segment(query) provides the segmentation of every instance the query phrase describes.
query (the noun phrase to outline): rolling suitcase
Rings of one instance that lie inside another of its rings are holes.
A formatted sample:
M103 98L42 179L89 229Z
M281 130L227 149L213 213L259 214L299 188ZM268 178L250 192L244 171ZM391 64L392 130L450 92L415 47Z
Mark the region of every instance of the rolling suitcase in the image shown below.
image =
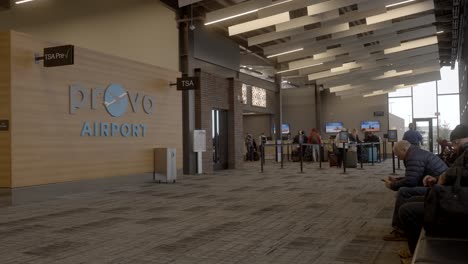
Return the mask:
M357 166L357 152L355 151L348 151L346 154L346 168L356 168Z

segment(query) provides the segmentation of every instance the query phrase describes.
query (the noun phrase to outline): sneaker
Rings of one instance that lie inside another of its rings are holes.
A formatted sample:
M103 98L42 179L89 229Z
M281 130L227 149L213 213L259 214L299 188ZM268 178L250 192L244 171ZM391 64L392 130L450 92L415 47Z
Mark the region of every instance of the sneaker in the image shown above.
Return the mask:
M400 258L405 259L410 259L411 261L412 256L411 252L407 249L405 248L401 248L403 249L399 249L398 252L397 252L400 257Z
M390 234L383 236L383 240L388 241L407 241L407 239L404 233L400 231L396 230L394 230L390 232Z

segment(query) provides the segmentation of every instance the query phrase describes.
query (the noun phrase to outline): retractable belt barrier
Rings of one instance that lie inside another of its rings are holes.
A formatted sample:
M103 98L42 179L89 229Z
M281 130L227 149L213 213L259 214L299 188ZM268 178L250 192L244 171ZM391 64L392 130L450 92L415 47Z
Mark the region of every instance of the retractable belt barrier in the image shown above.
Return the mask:
M319 164L319 169L322 169L322 160L323 156L320 147L323 147L327 145L334 145L334 143L311 144L305 143L306 144L288 143L282 143L268 144L262 143L260 150L260 156L261 172L264 172L265 162L265 149L268 147L276 147L275 155L275 159L277 163L280 158L281 168L284 168L284 157L283 148L291 146L297 146L299 150L300 162L299 161L301 174L304 172L303 159L304 155L303 150L303 146L319 146L318 156ZM378 146L383 143L377 142L371 142L367 143L347 143L349 147L361 147L359 158L360 162L360 168L363 169L363 153L368 146L370 146L370 153L371 155L370 160L373 167L375 160L382 161L381 156L378 150L375 150L377 153L376 158L374 158L374 146ZM344 173L346 173L346 151L343 157L343 169ZM289 148L288 150L288 157L289 155ZM345 148L345 146L342 147Z

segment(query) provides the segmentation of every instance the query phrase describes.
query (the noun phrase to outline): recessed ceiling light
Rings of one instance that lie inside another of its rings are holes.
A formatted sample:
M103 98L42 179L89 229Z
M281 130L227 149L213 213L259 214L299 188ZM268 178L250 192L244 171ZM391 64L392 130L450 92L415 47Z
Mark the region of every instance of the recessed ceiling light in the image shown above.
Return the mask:
M23 0L21 1L16 1L15 4L21 4L33 1L35 0Z
M300 49L296 49L280 53L267 56L267 58L270 58L279 56L287 54L296 52L301 51L304 49L302 48L298 48Z
M405 1L393 4L387 5L386 8L387 8L400 5L416 1L414 0L409 0Z

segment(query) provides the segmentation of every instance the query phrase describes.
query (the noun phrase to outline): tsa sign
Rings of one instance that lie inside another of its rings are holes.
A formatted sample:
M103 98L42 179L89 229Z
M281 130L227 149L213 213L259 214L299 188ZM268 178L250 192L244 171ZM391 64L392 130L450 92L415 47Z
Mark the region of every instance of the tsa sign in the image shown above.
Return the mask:
M177 78L177 90L182 90L180 91L189 90L196 90L200 88L200 78L198 77L183 77L181 78Z
M60 46L54 47L44 48L44 67L52 67L69 65L73 65L74 63L74 46L72 45L66 45L64 46Z
M206 152L206 131L204 130L194 130L194 137L193 146L194 152Z

